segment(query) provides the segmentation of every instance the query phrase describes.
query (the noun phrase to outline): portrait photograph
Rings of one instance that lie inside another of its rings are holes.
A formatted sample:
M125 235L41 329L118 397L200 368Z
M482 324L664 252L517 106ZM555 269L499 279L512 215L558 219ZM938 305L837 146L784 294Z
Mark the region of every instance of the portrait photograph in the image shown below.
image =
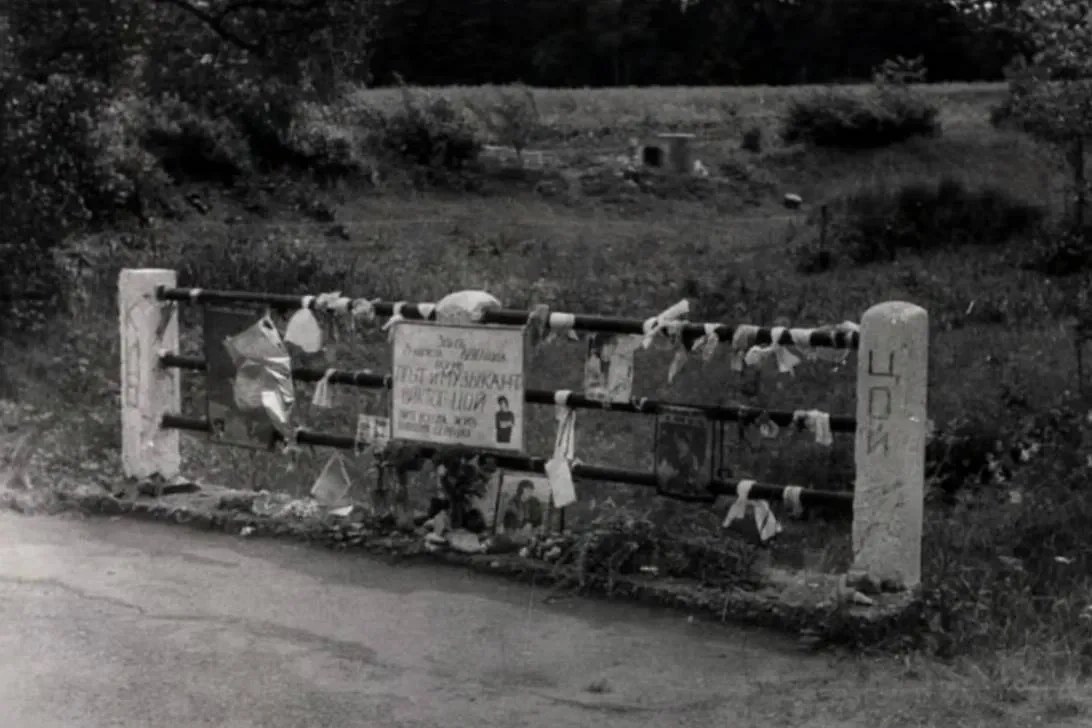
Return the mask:
M552 526L552 491L548 480L545 475L519 472L503 472L499 482L499 489L494 518L494 531L498 534L521 534L526 536L541 535L549 532Z
M713 444L713 429L709 420L699 410L687 411L680 410L658 414L656 422L655 459L658 488L663 495L675 495L711 501L716 499L708 487L712 480Z

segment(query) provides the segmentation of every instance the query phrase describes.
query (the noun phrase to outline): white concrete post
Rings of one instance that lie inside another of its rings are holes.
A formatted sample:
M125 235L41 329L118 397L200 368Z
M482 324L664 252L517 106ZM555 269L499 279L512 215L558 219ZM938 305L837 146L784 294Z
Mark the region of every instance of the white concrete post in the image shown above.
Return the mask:
M178 280L174 271L159 269L123 269L119 278L119 302L121 353L122 453L123 471L126 477L145 478L156 474L169 479L180 472L179 431L160 428L161 415L168 412L179 412L181 407L180 372L176 369L167 370L159 366L160 352L177 352L179 343L179 325L175 304L156 300L155 293L158 286L175 287Z
M858 362L854 508L852 534L854 561L850 574L851 580L865 577L873 584L882 584L888 589L910 589L920 585L927 407L928 315L922 307L904 302L886 302L871 307L862 318Z

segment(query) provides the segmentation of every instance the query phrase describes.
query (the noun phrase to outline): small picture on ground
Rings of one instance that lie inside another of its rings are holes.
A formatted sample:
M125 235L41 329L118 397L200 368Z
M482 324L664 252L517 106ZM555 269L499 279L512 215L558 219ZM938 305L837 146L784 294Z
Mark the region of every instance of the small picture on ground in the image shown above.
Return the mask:
M699 410L678 410L659 414L656 423L655 464L659 491L665 495L673 495L712 501L716 498L708 489L712 479L713 432L708 419Z
M548 480L544 475L518 472L504 472L501 477L494 524L496 534L518 534L528 536L544 534L550 530L552 514L551 498L551 488Z

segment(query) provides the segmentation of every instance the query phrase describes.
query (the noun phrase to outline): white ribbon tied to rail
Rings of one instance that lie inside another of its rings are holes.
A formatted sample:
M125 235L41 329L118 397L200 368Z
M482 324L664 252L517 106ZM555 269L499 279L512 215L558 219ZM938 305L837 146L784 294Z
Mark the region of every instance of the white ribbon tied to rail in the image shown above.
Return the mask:
M782 532L782 527L774 515L768 503L764 500L749 501L750 490L756 483L752 480L741 480L737 485L737 498L729 509L721 527L728 528L735 520L742 520L746 517L748 505L751 506L757 535L761 541L765 542Z
M350 320L350 327L354 332L358 322L363 324L370 325L375 323L377 316L375 309L375 302L365 298L352 299L348 309Z
M781 344L780 340L788 329L784 327L772 327L771 332L771 344L763 346L752 346L745 355L744 362L747 366L759 366L771 356L775 358L780 373L792 373L801 360L785 346Z
M810 339L813 332L828 332L833 335L842 334L848 338L854 334L859 334L860 330L859 325L851 321L843 321L842 323L832 326L821 327L820 329L794 329L790 330L795 346L806 358L826 361L842 365L850 355L849 349L838 349L823 347L815 347L810 344Z
M668 376L668 382L671 383L685 364L689 354L682 340L682 332L687 322L683 321L669 321L664 325L662 330L666 333L675 348L675 354L669 367Z
M745 361L747 352L753 347L760 327L747 324L737 325L733 333L731 344L731 355L730 366L733 371L741 372L744 368Z
M688 351L681 338L682 330L688 322L682 321L673 321L664 325L664 329L677 347L675 355L671 363L668 374L668 380L670 384L685 364L690 355L697 352L700 356L704 365L710 362L714 356L720 341L717 331L717 324L707 323L702 324L704 333L693 342L692 346Z
M332 407L332 398L330 392L330 378L336 369L327 369L322 377L316 385L312 400L312 405L321 408L328 408Z
M548 312L547 324L548 328L545 340L545 343L550 343L561 337L575 341L580 339L574 330L576 320L574 314L559 312Z
M382 331L388 332L388 340L393 342L394 330L394 326L399 322L404 321L403 311L408 302L400 301L393 304L391 317L381 328Z
M799 486L787 486L783 491L782 498L790 515L795 518L799 518L803 516L804 510L801 499L803 488Z
M643 332L642 348L647 349L652 345L656 337L667 324L674 322L685 322L690 312L689 300L683 299L657 315L644 321L642 326Z
M717 325L712 323L705 323L703 326L704 331L703 335L694 342L692 350L699 352L703 362L707 363L712 360L717 350L720 341L717 331Z
M814 435L816 443L825 446L832 446L833 438L829 414L816 409L810 410L796 410L793 415L793 421L797 426L810 432Z
M525 328L527 341L533 351L537 349L541 344L548 340L549 333L550 310L548 305L544 304L536 304L529 312Z
M340 291L319 294L314 300L313 306L316 310L325 311L336 313L345 313L349 311L353 301L347 297L342 296Z
M545 466L546 475L551 488L554 507L563 508L576 502L576 495L571 472L571 463L575 454L575 410L569 406L568 401L571 392L567 390L558 390L555 394L557 429L553 454Z

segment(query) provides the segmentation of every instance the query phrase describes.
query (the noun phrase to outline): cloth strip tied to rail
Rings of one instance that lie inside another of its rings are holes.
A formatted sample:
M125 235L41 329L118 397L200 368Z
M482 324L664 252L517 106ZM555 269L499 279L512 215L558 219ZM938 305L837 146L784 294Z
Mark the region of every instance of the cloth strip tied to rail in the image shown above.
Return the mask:
M295 295L195 288L164 288L157 290L157 297L161 300L197 304L253 304L281 310L318 307L322 295ZM747 326L748 336L753 346L789 346L851 350L859 347L859 332L852 328L842 325L813 328L766 327ZM608 333L643 336L647 334L647 318L632 318L551 312L547 326L572 320L571 330L589 333ZM372 301L375 315L386 318L400 317L405 320L435 320L435 304L426 302ZM680 327L681 343L689 351L697 341L711 335L723 342L732 342L740 325L688 322ZM516 326L524 326L533 311L500 308L484 311L481 323ZM340 310L340 301L335 302L322 299L322 306Z

